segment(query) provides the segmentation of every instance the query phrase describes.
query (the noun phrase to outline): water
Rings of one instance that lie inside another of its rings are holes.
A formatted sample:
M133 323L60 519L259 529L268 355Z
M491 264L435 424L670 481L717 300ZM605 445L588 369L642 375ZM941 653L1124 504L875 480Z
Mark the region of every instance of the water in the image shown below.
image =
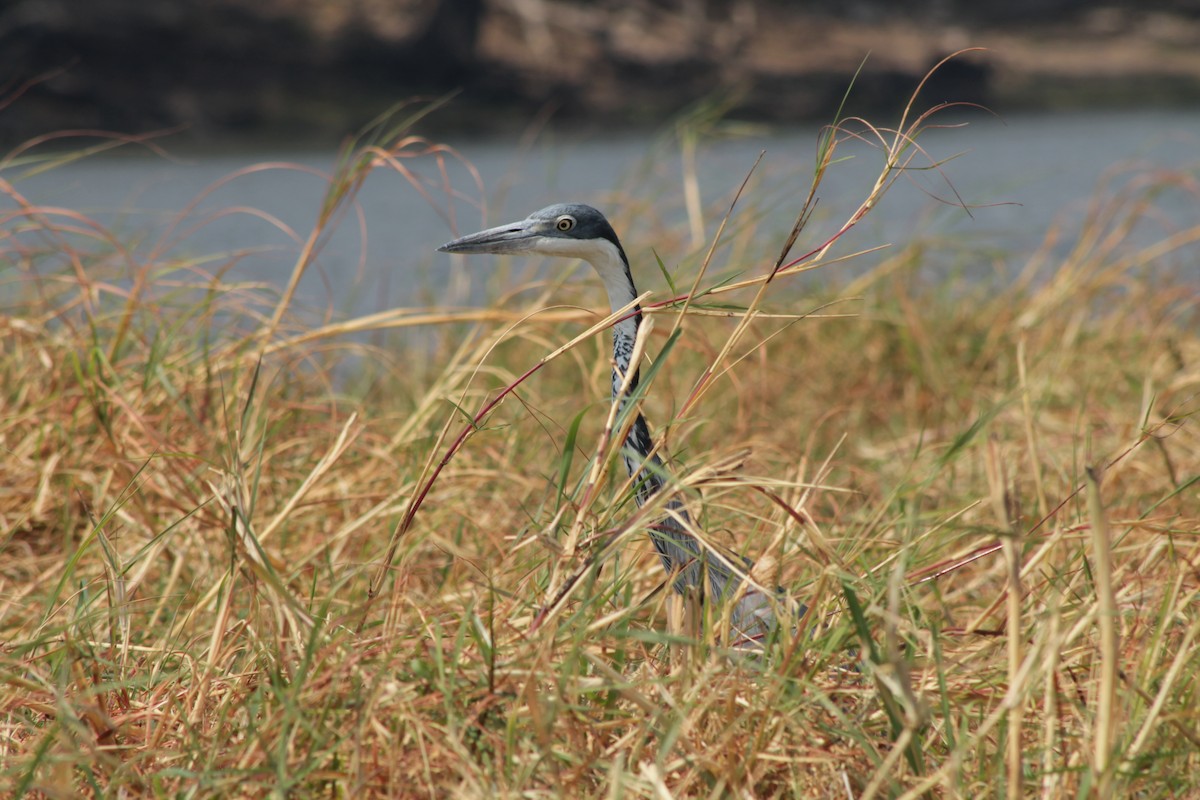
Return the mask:
M345 315L401 306L476 303L497 271L492 258L463 263L433 251L452 236L519 217L552 202L577 201L636 210L617 225L639 278L649 288L661 287L650 246L672 267L704 249L690 241L683 196L683 161L676 138L655 133L579 138L544 135L528 146L466 137L448 140L479 171L482 193L465 167L450 158L444 181L432 156L404 160L428 194L426 198L397 173L382 167L366 181L354 210L325 245L298 292L303 304ZM967 127L928 131L919 142L936 159L959 155L937 171L914 172L902 179L847 242L847 250L906 243L918 235L946 243L948 265L965 262L967 270L1019 269L1057 218L1069 229L1080 219L1101 175L1119 165L1135 163L1148 169L1189 168L1194 180L1200 159L1200 111L1019 116L1001 121L981 113L965 118ZM273 293L280 292L320 208L326 184L320 173L331 169L336 151L290 152L283 146L278 151L180 155L170 159L131 148L27 177L15 166L2 174L32 204L72 209L110 229L131 254L119 256L131 274L137 264L162 260L200 275L225 268L229 279L254 280ZM704 206L703 234L711 237L735 190L762 150L764 154L739 223L757 215L762 250L740 256L755 265L774 257L805 195L813 171L818 129L732 129L699 145L694 163ZM821 190L818 213L795 251L802 252L832 233L864 197L880 165L879 153L862 146L844 149L855 158L834 166ZM1200 225L1197 196L1179 193L1163 203L1172 225ZM0 293L13 274L0 260ZM673 235L652 242L647 239L665 224ZM0 214L13 210L12 198L0 196ZM955 193L972 208L970 214L952 204ZM93 241L88 248L103 252L111 246ZM972 250L989 253L972 266Z

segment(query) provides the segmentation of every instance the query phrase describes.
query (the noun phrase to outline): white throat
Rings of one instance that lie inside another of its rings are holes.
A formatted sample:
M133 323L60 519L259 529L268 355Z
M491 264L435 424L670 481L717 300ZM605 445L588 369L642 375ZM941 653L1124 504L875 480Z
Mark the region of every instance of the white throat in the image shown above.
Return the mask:
M605 239L578 240L543 237L534 250L550 255L579 258L590 263L602 280L608 293L611 309L615 311L626 306L635 299L636 293L617 247Z

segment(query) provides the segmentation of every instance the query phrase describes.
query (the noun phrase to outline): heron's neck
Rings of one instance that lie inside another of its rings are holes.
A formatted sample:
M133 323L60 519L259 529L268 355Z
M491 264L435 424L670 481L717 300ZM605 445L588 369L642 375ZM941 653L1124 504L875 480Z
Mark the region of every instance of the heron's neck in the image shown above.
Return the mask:
M736 586L728 564L718 558L706 564L700 546L686 529L691 520L679 497L671 497L665 503L671 514L657 521L651 531L651 537L667 572L674 576L673 585L681 593L687 586L703 586L706 572L713 597L723 597L730 585ZM646 419L638 412L629 428L622 449L622 459L634 485L635 500L640 508L666 487L666 481L662 461L655 452ZM613 358L612 391L614 400L624 406L638 385L638 365L631 360L642 316L640 308L634 304L632 312L613 326ZM627 308L638 296L623 250L604 239L587 257L604 282L613 312ZM742 627L741 613L735 610L734 624ZM624 376L633 372L627 382Z
M721 598L740 584L741 578L724 558L707 559L688 529L690 518L682 501L677 497L670 497L665 504L670 513L655 523L651 530L651 537L667 572L674 576L673 583L676 591L682 592L688 587L703 587L706 573L713 598ZM635 500L640 508L666 487L662 460L655 454L646 419L638 412L629 428L622 449L622 459L634 485ZM622 248L603 238L591 246L586 256L605 284L611 308L615 312L630 306L638 295ZM633 305L631 313L613 326L613 358L612 391L614 400L624 406L638 385L638 365L631 360L642 316L640 307ZM733 623L736 630L754 635L773 627L775 618L760 616L764 612L769 615L772 611L758 592L752 591L739 601L733 612ZM747 561L740 567L747 568L754 565ZM624 376L633 372L627 382Z
M588 259L601 278L607 291L612 311L627 309L637 296L637 291L632 279L627 261L621 249L604 240L604 246L597 248ZM627 317L617 322L612 329L614 369L612 389L614 398L619 396L624 377L632 367L634 375L629 382L628 390L632 391L637 386L637 365L632 365L632 354L641 320L641 309L635 305Z
M635 495L639 507L663 487L661 461L653 451L653 444L645 418L639 412L630 426L623 445L623 459L629 476L637 476ZM631 313L613 326L612 333L614 369L612 375L612 396L624 404L638 385L638 365L633 362L632 356L642 316L640 308L635 305ZM612 246L599 249L589 260L604 282L613 312L627 308L638 296L627 261L619 248ZM645 464L655 465L655 469L643 470ZM625 376L632 370L627 381Z

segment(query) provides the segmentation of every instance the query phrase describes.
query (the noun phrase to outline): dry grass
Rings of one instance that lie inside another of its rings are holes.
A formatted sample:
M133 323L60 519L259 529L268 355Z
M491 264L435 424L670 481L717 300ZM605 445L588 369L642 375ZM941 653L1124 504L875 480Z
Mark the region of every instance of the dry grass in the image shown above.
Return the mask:
M671 449L678 478L711 535L777 567L779 582L814 607L802 636L784 633L762 658L731 659L719 644L720 619L707 620L696 639L672 624L663 578L643 533L654 509L638 512L617 472L606 411L606 321L581 311L530 312L563 299L593 305L595 286L549 286L526 307L457 314L422 308L322 326L293 314L290 292L231 282L220 268L164 252L146 261L74 210L32 208L3 183L18 210L0 220L4 289L13 299L0 319L0 524L4 545L0 598L3 781L9 796L551 796L574 797L1187 796L1196 791L1200 481L1200 343L1195 270L1172 265L1200 227L1169 231L1149 246L1130 239L1132 223L1155 219L1156 203L1198 199L1195 174L1137 176L1100 197L1069 255L1032 254L1045 280L923 282L921 241L867 256L878 268L830 296L799 298L786 275L835 262L849 235L803 229L814 252L752 269L750 286L719 296L721 254L694 253L678 270L690 298L656 310L645 404ZM399 169L427 144L394 136L350 154L296 266L303 272L323 236L351 206L357 183L370 168ZM435 332L419 351L375 351L346 333L407 326ZM917 149L898 136L864 214ZM752 226L730 235L736 252L756 236ZM347 357L359 358L350 379L331 376Z

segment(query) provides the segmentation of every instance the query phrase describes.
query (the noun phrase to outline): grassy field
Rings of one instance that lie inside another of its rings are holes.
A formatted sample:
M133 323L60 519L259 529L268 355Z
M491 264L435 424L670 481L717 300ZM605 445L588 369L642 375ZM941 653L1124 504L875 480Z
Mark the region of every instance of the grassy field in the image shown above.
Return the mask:
M1199 603L1200 581L1200 317L1195 259L1200 223L1171 227L1159 209L1200 202L1196 172L1125 174L1096 195L1081 229L1056 229L1037 253L1009 255L1019 273L929 281L921 271L933 245L919 234L886 250L857 253L853 225L806 223L790 249L734 214L716 249L663 256L677 291L650 296L644 409L669 451L678 486L712 538L760 560L757 577L783 586L812 610L759 656L733 656L723 645L720 610L685 607L671 595L644 532L656 509L637 509L619 466L608 399L608 324L597 282L564 279L472 312L408 309L338 322L299 314L291 289L233 281L222 259L131 251L80 211L33 207L22 198L8 161L0 179L11 209L0 220L0 526L4 558L0 570L0 788L6 797L212 797L1190 797L1200 793ZM369 169L399 170L427 145L398 134L349 151L295 269L302 274ZM879 147L881 181L863 202L867 214L904 167L927 164L914 141L926 119L910 119ZM821 267L824 289L799 291L790 276ZM871 267L853 282L836 279L843 259ZM818 152L818 167L836 161L842 133ZM681 241L681 231L662 230L648 241Z

